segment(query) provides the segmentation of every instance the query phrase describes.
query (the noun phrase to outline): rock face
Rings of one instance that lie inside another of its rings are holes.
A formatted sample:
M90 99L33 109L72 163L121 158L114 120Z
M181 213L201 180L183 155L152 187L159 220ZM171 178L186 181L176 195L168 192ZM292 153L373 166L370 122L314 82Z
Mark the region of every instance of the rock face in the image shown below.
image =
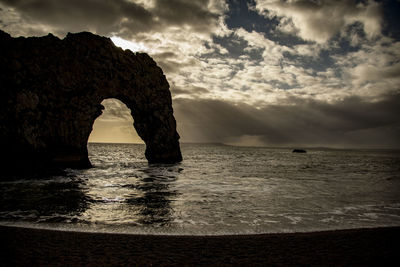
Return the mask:
M4 166L10 168L80 168L91 167L87 150L87 142L95 119L102 114L102 100L109 98L116 98L126 104L131 111L136 131L146 144L145 156L150 163L174 163L182 160L174 116L169 85L162 71L148 54L136 53L116 47L110 39L85 32L68 35L62 40L50 34L43 37L13 38L7 33L0 31L0 139Z

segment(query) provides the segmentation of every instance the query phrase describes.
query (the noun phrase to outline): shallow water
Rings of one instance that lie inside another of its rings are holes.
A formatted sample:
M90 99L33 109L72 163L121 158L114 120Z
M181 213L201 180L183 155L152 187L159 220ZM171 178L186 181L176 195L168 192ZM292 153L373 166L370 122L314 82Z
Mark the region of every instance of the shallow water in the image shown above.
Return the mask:
M34 180L19 180L0 182L0 223L91 231L99 231L166 234L234 234L309 231L384 226L400 226L400 151L311 149L305 154L291 153L291 149L279 149L187 144L182 144L183 162L175 165L149 165L144 157L144 145L120 144L88 144L89 152L94 168L83 170L66 170L66 175Z

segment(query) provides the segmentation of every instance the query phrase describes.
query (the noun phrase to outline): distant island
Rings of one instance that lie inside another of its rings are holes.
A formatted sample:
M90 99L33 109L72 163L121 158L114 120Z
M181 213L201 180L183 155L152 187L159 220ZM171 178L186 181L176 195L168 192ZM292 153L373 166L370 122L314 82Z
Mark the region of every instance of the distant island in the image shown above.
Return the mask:
M294 149L293 148L292 153L307 153L307 151L303 149Z

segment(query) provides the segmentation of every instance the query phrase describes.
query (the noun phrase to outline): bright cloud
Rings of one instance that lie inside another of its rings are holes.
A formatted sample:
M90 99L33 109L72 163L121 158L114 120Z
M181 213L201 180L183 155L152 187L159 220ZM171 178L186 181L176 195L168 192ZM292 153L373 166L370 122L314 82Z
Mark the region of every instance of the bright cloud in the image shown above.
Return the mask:
M149 52L149 50L144 44L126 40L116 36L112 36L111 39L115 45L124 49L128 49L132 51L133 52Z
M372 38L380 34L382 21L382 11L380 5L374 1L369 1L364 4L356 1L340 0L304 1L260 0L256 0L255 8L260 12L266 16L275 16L282 17L282 22L281 29L286 32L298 34L302 39L322 43L326 42L335 35L346 29L346 27L356 22L362 23L364 30L368 37Z

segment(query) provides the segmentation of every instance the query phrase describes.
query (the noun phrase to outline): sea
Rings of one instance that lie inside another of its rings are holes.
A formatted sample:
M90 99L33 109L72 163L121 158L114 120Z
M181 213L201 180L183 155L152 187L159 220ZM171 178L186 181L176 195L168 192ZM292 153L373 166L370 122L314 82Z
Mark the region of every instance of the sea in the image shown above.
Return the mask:
M27 227L79 231L145 234L185 235L222 235L297 232L393 226L400 226L400 150L369 150L309 148L306 153L292 153L292 148L242 147L219 144L180 144L184 161L176 164L149 164L144 156L145 144L118 144L88 143L88 149L93 168L82 170L66 169L64 173L54 176L15 179L11 180L4 179L0 180L0 224Z

